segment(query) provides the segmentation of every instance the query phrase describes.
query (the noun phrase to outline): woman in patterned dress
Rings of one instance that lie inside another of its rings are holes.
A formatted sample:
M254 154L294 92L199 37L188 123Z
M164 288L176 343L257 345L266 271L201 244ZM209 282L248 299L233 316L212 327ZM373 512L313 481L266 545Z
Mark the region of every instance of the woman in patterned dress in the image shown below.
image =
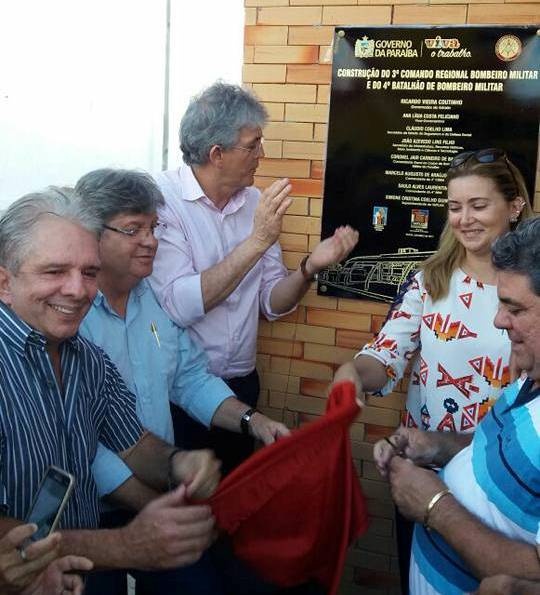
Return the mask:
M506 335L492 325L498 306L495 270L491 262L490 248L495 239L515 226L519 220L532 216L532 211L523 177L501 149L484 149L455 155L447 174L448 218L437 250L405 284L392 305L385 323L376 337L357 354L354 360L341 366L336 373L334 382L346 379L353 380L359 392L371 392L383 396L391 392L410 365L407 401L403 426L422 430L468 432L473 430L511 379L510 344ZM407 593L410 536L398 517L396 524L403 593ZM391 437L375 443L374 449L375 461L382 475L386 475L385 451L395 442Z

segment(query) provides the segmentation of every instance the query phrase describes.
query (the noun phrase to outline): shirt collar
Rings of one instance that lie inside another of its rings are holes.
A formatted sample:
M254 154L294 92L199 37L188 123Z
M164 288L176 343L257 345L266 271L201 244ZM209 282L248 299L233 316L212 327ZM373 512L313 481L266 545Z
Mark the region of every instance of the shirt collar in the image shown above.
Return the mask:
M148 282L146 278L140 280L137 284L131 291L127 302L131 299L133 295L139 298L147 291L150 289ZM97 308L102 307L111 312L114 313L114 312L110 306L106 297L100 290L98 290L95 297L93 302L93 306Z
M8 342L21 355L25 355L26 346L30 345L44 351L47 345L47 338L41 333L26 323L8 306L4 303L0 301L0 336ZM78 350L80 345L78 334L62 342L70 345Z
M182 189L181 198L189 202L193 202L201 199L207 205L217 210L214 204L205 194L202 188L196 178L191 167L183 163L178 170L178 174L180 179L180 184ZM234 194L222 211L223 215L232 214L238 210L245 204L248 192L248 188L243 188Z
M182 189L181 198L184 200L191 202L198 200L205 197L205 193L194 175L191 167L183 163L178 170L178 173Z
M532 389L534 382L533 378L527 377L518 394L513 404L508 408L511 409L520 406L524 405L531 401L540 395L540 388Z

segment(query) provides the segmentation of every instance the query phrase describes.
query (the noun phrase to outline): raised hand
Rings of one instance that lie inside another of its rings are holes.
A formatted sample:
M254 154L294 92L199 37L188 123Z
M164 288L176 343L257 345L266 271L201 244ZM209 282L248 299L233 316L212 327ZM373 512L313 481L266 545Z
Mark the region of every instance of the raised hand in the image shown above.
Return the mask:
M267 249L276 242L281 231L282 220L283 216L288 208L292 203L292 199L288 196L292 187L288 179L284 178L274 182L262 192L254 217L252 237L263 250Z
M306 271L309 273L316 273L330 265L338 263L348 256L357 243L359 238L358 231L347 225L343 226L337 228L332 236L322 241L315 247L306 263Z

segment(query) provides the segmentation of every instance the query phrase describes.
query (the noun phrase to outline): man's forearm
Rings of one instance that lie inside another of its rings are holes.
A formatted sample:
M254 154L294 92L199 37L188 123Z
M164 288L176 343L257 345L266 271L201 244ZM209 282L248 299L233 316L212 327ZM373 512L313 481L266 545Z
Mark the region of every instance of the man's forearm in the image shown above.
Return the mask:
M129 556L129 545L125 543L121 530L114 530L75 530L61 531L62 537L60 544L60 555L79 555L87 557L93 561L96 568L119 568L132 566ZM0 522L0 538L15 526L21 525L22 521L9 517L1 517Z
M135 567L135 562L130 555L130 547L125 538L123 529L101 529L99 530L69 530L61 531L62 538L60 545L61 555L77 555L89 558L94 564L94 570L106 569L127 568Z
M168 487L168 467L167 462L172 452L176 449L150 432L145 432L139 441L132 448L119 454L124 461L136 475L145 483L159 492L165 491Z
M250 407L235 397L231 396L223 401L214 414L210 425L235 432L240 432L240 420L243 415Z
M497 574L504 574L517 575L525 578L540 579L540 564L535 547L526 543L508 538L486 526L464 508L451 494L443 499L430 516L429 524L432 529L438 532L459 555L464 559L478 579Z
M137 477L131 476L117 488L106 496L107 502L127 508L133 511L139 511L151 501L160 495L158 491L148 486Z
M201 287L204 311L208 312L228 297L236 288L247 274L264 254L266 248L250 236L241 243L220 262L201 273Z
M311 283L304 278L300 270L296 270L278 281L272 289L270 297L270 304L272 312L279 314L287 312L297 305L298 303L308 290Z

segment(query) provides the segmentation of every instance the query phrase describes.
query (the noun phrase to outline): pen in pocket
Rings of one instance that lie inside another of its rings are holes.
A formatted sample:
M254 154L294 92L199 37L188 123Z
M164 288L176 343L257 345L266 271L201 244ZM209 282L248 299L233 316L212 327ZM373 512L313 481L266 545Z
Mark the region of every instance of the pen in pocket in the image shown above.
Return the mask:
M161 346L156 324L152 320L150 327L151 332L154 336L159 349Z

